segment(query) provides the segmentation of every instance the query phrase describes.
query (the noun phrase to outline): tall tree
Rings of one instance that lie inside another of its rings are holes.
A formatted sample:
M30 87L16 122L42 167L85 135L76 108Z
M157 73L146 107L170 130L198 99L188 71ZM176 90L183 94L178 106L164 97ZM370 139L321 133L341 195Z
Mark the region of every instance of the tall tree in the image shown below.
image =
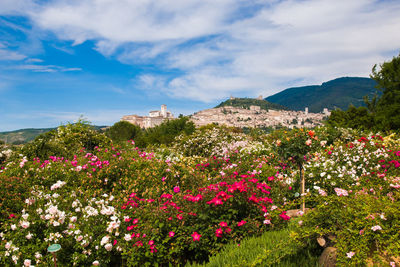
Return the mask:
M372 70L372 75L369 76L377 82L377 88L383 92L382 96L379 99L376 106L376 112L375 121L378 129L383 130L395 130L400 129L400 55L394 58L390 61L379 65L379 70L376 64Z

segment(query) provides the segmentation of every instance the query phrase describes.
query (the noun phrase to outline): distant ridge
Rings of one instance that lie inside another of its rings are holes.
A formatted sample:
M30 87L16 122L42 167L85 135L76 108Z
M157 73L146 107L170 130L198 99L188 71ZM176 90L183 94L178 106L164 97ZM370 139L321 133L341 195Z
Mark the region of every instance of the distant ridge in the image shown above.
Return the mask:
M282 105L294 110L304 110L305 107L308 107L310 112L322 112L324 108L328 108L330 110L338 109L345 110L351 105L358 107L364 105L363 97L367 95L371 97L378 91L375 87L376 83L375 81L369 78L357 77L342 77L326 82L321 85L315 85L299 87L289 88L264 99L270 102Z
M0 139L8 144L23 144L31 141L37 137L38 135L57 129L57 127L53 127L55 128L30 128L22 129L11 131L0 132ZM93 126L96 130L99 130L107 126Z
M232 98L220 103L216 108L227 106L231 106L235 107L249 109L251 105L252 106L260 106L260 108L268 111L269 109L278 110L288 110L290 109L280 104L272 103L264 99L244 98L233 98L232 96Z

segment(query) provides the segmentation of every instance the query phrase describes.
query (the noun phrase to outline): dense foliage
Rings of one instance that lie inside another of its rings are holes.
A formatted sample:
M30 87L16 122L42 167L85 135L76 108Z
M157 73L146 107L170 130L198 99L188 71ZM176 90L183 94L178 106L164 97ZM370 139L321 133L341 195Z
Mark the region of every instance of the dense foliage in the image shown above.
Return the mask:
M363 107L355 108L357 107L352 106L346 111L338 110L334 110L328 120L328 124L339 127L362 129L373 129L376 131L381 131L400 130L400 55L395 57L389 62L385 62L379 66L379 71L376 65L373 68L371 78L375 80L377 84L377 88L382 92L381 96L376 95L370 100L368 96L365 96L365 101L367 108Z
M112 126L106 130L106 135L110 138L115 142L119 142L124 141L136 139L141 133L141 130L139 126L133 124L126 121L119 121Z

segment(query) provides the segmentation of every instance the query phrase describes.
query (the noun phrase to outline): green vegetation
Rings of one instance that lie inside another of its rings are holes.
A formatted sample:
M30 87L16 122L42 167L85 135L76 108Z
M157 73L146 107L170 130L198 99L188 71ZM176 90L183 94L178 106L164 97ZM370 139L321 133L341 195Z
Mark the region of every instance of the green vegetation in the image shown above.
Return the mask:
M200 266L209 267L219 267L230 266L234 267L257 266L302 266L306 267L310 266L318 266L318 256L322 253L322 249L318 247L316 242L308 244L304 243L297 243L290 237L296 227L297 219L290 224L288 228L265 232L262 236L246 238L239 243L231 243L225 246L221 252L209 258L209 262L202 264L189 264L185 266L200 267Z
M332 112L327 124L338 127L364 129L374 129L378 131L400 130L400 54L398 57L394 57L392 61L381 64L378 71L376 65L373 68L371 77L377 82L377 88L383 93L379 98L377 94L370 100L368 96L365 96L365 102L368 107L357 107L352 106L346 111L336 110Z
M133 124L126 121L119 121L112 126L106 130L106 135L110 138L115 142L120 142L129 140L133 140L141 134L141 130L139 126Z
M252 106L260 106L260 108L268 111L269 109L278 110L288 110L288 108L279 104L272 103L268 101L249 98L233 98L235 99L230 99L223 102L219 104L216 108L227 106L231 106L236 107L248 109Z
M266 98L267 101L285 106L293 110L304 110L307 106L310 112L322 112L324 108L328 108L330 110L339 109L346 110L351 105L356 107L365 105L362 98L366 95L372 97L377 91L375 87L377 83L373 80L368 78L350 77L343 77L323 83L322 85L316 85L291 88L287 89Z
M173 120L168 120L157 126L144 130L142 134L135 140L136 144L140 147L146 147L150 145L170 145L174 140L176 136L183 134L189 135L195 131L195 126L193 122L189 121L189 118L181 116L180 118Z
M56 130L52 130L38 136L31 142L27 144L22 148L21 153L25 155L28 159L41 158L49 158L50 156L59 157L64 157L69 158L82 148L84 148L89 152L93 152L96 147L102 147L111 143L111 140L106 136L98 131L91 125L84 121L81 120L76 123L58 127Z

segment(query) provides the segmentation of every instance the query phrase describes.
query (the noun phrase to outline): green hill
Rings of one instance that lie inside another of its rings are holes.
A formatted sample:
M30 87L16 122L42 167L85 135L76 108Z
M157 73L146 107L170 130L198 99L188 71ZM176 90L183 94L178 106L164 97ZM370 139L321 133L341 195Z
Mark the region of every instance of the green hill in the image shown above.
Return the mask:
M326 82L321 85L314 85L301 87L289 88L266 98L265 99L270 102L286 106L291 109L296 110L304 110L305 107L308 107L310 112L321 112L324 108L328 108L330 110L336 109L347 110L349 105L360 106L364 105L363 97L366 95L373 96L377 89L375 88L376 82L370 78L352 77L343 77Z
M40 134L48 132L58 128L54 127L56 128L33 128L21 129L13 131L0 132L0 140L1 140L8 144L23 144L28 142L34 139ZM96 130L99 130L107 126L93 126Z
M260 106L261 109L267 110L271 109L276 110L288 110L288 108L279 104L269 102L269 101L250 98L232 98L234 99L229 99L219 104L216 108L227 106L231 106L236 107L248 109L253 105L256 106Z

